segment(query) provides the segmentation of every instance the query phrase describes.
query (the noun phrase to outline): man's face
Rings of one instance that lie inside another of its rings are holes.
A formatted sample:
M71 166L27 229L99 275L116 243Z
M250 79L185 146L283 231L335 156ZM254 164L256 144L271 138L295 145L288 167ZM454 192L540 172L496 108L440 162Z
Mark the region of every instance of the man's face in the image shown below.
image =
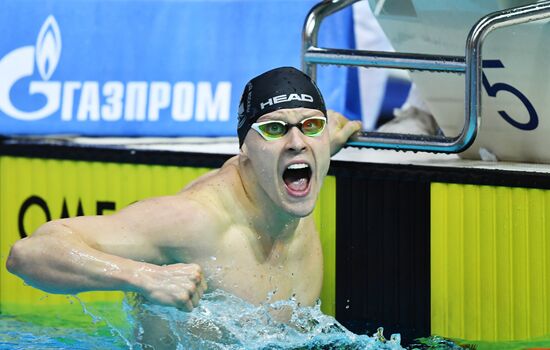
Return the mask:
M298 217L304 217L312 212L324 178L328 170L330 161L330 143L327 125L322 133L316 136L307 136L296 127L291 127L285 135L280 138L272 140L266 140L255 130L249 130L244 143L243 151L248 157L257 179L258 184L274 203L287 212ZM266 114L260 117L256 123L275 120L296 124L310 117L323 117L322 111L304 108L294 108L292 109L283 109Z

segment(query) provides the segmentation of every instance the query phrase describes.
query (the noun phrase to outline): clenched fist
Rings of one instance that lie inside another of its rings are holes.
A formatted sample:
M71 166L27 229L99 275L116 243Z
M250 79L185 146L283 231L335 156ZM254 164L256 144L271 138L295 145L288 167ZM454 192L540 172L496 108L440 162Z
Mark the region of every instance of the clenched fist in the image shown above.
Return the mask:
M142 295L151 302L162 305L173 306L185 311L192 311L198 304L203 294L207 290L207 285L200 266L196 264L187 264L180 263L162 266L147 264L137 270L135 274L135 291Z

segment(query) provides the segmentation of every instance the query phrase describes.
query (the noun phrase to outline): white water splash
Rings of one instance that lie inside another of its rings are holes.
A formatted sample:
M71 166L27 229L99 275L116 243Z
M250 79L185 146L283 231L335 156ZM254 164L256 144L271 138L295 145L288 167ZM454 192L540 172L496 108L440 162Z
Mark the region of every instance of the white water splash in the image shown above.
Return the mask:
M136 312L144 313L164 320L169 326L171 333L170 338L177 341L176 348L189 349L221 349L225 350L248 349L315 349L319 348L374 349L402 350L399 335L392 335L389 340L384 339L380 331L371 337L366 335L357 335L349 331L333 318L322 313L319 304L313 307L300 307L295 299L272 302L268 301L260 306L252 305L233 295L221 290L217 290L204 295L198 307L188 314L174 308L155 305L141 305L133 311L134 322L138 322ZM273 310L284 310L291 313L289 323L281 323L273 317Z

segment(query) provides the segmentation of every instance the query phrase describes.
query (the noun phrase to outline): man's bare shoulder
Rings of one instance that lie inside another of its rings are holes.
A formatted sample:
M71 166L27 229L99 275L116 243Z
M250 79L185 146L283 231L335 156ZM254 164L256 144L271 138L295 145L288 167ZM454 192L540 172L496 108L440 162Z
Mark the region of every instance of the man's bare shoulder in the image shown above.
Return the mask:
M232 220L230 209L234 207L240 200L242 190L239 176L235 161L232 158L223 165L220 169L214 170L200 177L186 186L177 194L165 198L165 204L174 208L183 216L187 216L191 213L193 224L199 226L221 224L224 226L229 225Z
M213 198L219 204L225 204L227 198L234 200L236 196L240 196L242 189L242 184L238 169L238 155L226 161L221 168L211 171L188 184L183 188L179 195L185 198L191 198L199 202L209 201Z
M207 231L212 232L217 230L224 225L224 218L216 207L210 206L203 200L199 201L194 198L185 194L181 193L180 194L170 195L146 199L135 203L115 214L106 218L113 222L119 222L136 230L141 227L141 231L148 232L155 235L157 241L162 241L166 242L173 237L186 238L192 238L200 236L199 232Z
M234 163L230 160L221 168L206 174L186 186L183 190L176 194L150 198L135 203L106 219L120 227L126 227L130 231L144 231L144 237L155 242L155 245L168 248L191 248L195 246L202 246L202 242L211 242L217 239L233 225L234 219L229 208L239 201L236 197L239 178Z
M200 252L204 253L217 247L216 242L223 242L223 235L229 231L239 220L238 210L234 210L240 201L240 178L237 170L232 163L227 163L221 168L208 173L189 184L180 192L174 195L158 198L161 207L172 216L170 227L163 238L162 245L169 250L174 250L175 256L179 256L182 250L193 256Z

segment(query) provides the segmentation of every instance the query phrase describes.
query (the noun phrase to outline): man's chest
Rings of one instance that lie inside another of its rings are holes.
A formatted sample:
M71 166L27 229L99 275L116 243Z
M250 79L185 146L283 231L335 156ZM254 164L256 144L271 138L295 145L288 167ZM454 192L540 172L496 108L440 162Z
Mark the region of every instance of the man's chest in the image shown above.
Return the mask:
M210 289L221 288L250 302L258 304L268 300L274 301L288 299L294 296L301 303L311 305L317 300L322 280L322 264L312 264L308 263L300 264L293 262L283 262L279 264L259 263L251 259L246 259L242 257L238 259L217 258L202 263L203 270Z
M197 246L178 255L182 259L176 259L182 262L199 264L202 268L210 289L223 289L255 304L261 303L271 296L271 301L288 299L295 296L298 302L307 305L313 305L319 296L322 282L323 266L322 253L317 233L313 230L300 229L296 234L295 239L284 242L273 242L268 246L262 243L260 238L243 225L234 225L216 240Z

